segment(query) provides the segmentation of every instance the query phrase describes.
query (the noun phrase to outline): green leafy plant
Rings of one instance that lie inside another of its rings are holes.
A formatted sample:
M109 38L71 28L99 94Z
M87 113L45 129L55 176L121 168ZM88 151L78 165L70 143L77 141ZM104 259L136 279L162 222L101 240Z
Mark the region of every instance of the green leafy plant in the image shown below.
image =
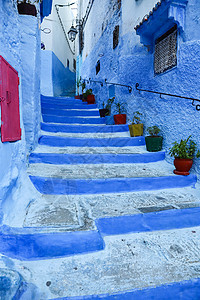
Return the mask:
M140 124L141 123L141 119L142 113L139 112L139 111L135 111L137 112L134 112L132 120L130 120L132 125L136 124Z
M121 114L126 112L126 110L123 103L118 102L116 103L115 104L115 108L118 114Z
M92 95L92 89L87 89L85 93L83 93L83 98L86 99L87 99L88 94L89 95Z
M169 150L170 157L171 156L176 158L185 159L193 159L195 156L195 152L197 158L200 157L200 153L199 149L197 152L197 145L191 138L191 134L187 139L183 140L182 138L179 144L178 142L174 142L172 147Z
M111 97L113 98L109 98L107 101L107 103L105 107L107 110L108 108L108 113L107 111L106 116L110 116L111 112L111 108L113 103L115 99L115 97Z
M151 137L152 136L153 137L158 136L158 134L161 130L157 127L159 126L153 125L155 126L148 127L147 130Z
M82 94L83 92L86 87L86 85L85 81L81 82L80 84L82 88Z

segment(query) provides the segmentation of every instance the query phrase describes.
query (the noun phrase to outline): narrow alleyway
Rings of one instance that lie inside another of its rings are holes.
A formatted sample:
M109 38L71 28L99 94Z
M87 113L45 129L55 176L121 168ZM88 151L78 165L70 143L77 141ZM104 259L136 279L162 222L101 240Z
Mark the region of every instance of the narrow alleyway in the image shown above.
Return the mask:
M17 241L19 249L17 253L10 246L3 252L14 259L16 267L26 280L36 284L42 294L41 299L65 297L72 299L77 296L98 295L105 294L104 299L164 299L174 299L184 290L194 299L191 293L199 289L199 280L190 281L198 276L199 268L200 242L198 237L200 233L200 220L194 216L199 214L199 199L194 188L196 181L196 175L179 176L173 175L173 166L165 162L165 152L146 152L144 137L129 137L128 125L104 125L104 118L100 118L96 104L88 105L72 98L60 98L42 97L42 105L43 121L41 125L42 135L39 140L39 145L30 156L29 175L37 190L42 194L42 198L30 204L26 213L23 234L33 233L32 237L26 235L26 244L20 234ZM73 299L91 299L87 297ZM107 294L114 294L113 298Z

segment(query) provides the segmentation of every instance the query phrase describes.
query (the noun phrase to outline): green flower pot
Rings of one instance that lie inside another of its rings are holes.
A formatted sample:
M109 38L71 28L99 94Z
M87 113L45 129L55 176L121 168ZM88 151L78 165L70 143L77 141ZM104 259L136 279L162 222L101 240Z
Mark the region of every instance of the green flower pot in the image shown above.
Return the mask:
M161 136L147 136L146 138L145 136L146 147L147 151L151 152L155 152L163 150L162 149L162 145L163 137Z

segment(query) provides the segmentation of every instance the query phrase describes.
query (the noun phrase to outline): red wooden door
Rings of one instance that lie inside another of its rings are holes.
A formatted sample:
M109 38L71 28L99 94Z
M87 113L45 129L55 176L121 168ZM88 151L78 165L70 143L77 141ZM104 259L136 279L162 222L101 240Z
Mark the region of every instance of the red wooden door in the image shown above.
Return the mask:
M0 89L1 111L1 141L4 142L12 141L16 141L21 139L20 117L19 108L19 91L18 87L19 81L18 72L0 55Z

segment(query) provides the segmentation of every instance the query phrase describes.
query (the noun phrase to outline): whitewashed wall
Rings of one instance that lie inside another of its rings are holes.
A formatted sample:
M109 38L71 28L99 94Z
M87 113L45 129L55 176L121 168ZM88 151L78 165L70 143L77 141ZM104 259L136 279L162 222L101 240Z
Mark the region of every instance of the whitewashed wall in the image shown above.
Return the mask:
M42 29L47 28L51 29L51 34L45 34L42 30L41 35L41 40L45 45L45 49L53 52L66 68L67 66L67 59L69 59L69 69L74 72L73 65L73 60L77 57L71 52L70 48L74 51L74 47L75 43L70 41L69 40L69 45L66 39L62 28L55 8L56 3L67 5L70 1L64 0L56 1L58 0L53 0L52 10L51 14L47 17L45 17L42 23L41 27ZM72 12L70 6L65 7L59 7L59 13L63 22L66 34L69 30L72 24L74 17Z

